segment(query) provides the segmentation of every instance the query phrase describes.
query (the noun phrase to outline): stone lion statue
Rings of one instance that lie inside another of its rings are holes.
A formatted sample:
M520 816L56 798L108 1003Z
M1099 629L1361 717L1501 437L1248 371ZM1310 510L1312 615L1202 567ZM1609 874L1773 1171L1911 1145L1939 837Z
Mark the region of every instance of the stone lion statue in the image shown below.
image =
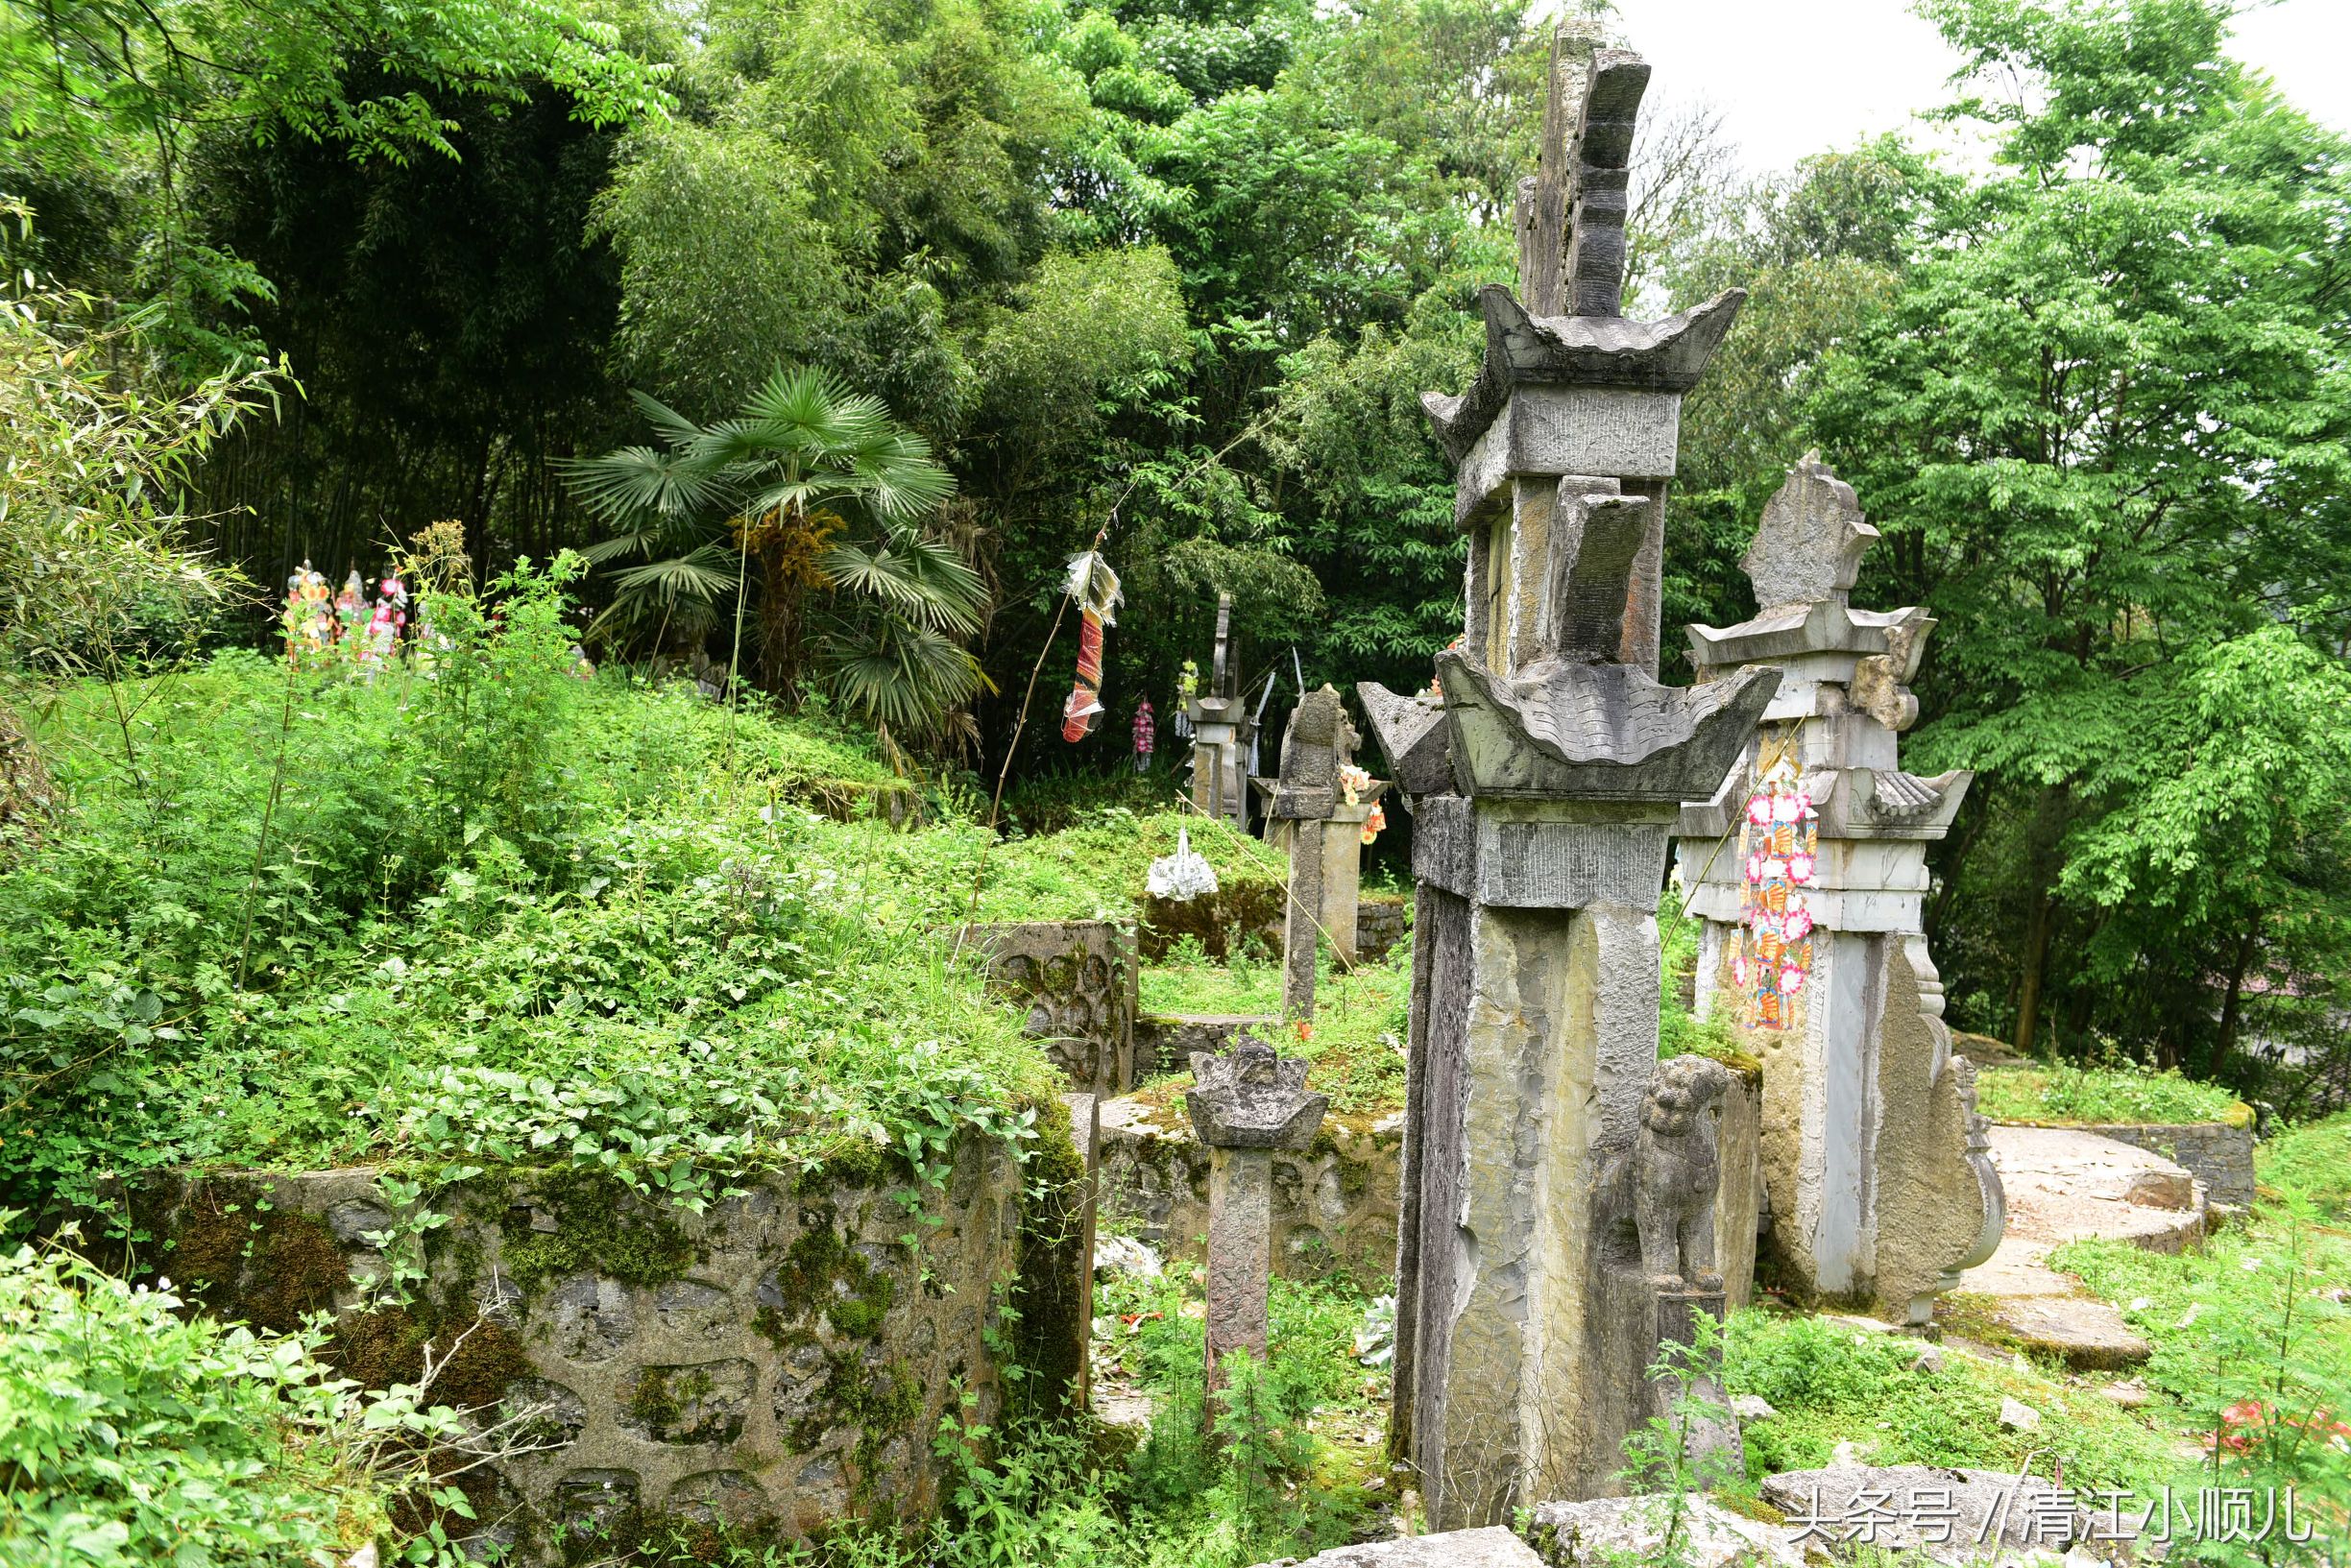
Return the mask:
M1730 1068L1704 1056L1678 1056L1654 1068L1634 1148L1620 1156L1608 1186L1618 1214L1628 1213L1638 1241L1642 1269L1652 1287L1661 1291L1720 1291L1724 1284L1717 1258L1714 1209L1719 1181L1717 1132L1719 1107L1733 1081Z

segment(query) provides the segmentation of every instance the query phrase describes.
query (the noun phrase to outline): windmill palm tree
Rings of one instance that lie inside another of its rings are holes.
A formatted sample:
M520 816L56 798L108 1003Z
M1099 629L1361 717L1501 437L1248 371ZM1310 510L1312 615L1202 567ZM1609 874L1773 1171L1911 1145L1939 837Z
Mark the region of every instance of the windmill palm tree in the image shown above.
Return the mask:
M978 631L987 596L981 578L951 545L926 535L922 526L955 487L921 437L899 424L876 398L852 393L829 371L780 368L733 419L698 425L645 394L632 394L661 440L566 464L565 475L591 514L618 531L583 552L595 564L614 567L615 600L594 630L622 638L699 637L731 618L739 656L740 630L755 602L761 685L782 695L797 694L806 677L890 738L943 735L949 716L986 687L979 663L961 642Z

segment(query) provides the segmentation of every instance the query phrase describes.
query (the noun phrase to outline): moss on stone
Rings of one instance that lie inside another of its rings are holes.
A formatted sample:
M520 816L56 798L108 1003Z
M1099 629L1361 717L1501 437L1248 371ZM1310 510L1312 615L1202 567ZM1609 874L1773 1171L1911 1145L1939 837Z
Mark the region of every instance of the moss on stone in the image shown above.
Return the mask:
M803 1198L822 1198L843 1188L871 1188L915 1178L901 1150L863 1139L846 1140L822 1161L803 1170L795 1180L795 1194Z
M264 1213L258 1207L259 1194L249 1183L229 1179L192 1181L181 1194L180 1202L159 1230L165 1239L158 1261L159 1271L179 1281L188 1292L211 1305L216 1295L233 1294L260 1231Z
M474 1323L448 1354L431 1387L432 1401L465 1409L490 1406L503 1398L516 1380L531 1374L535 1369L520 1338L504 1324L486 1317Z
M658 1368L647 1366L641 1370L622 1406L624 1412L654 1434L666 1433L675 1427L681 1412L680 1403L669 1387L667 1379Z
M516 1380L531 1374L534 1368L521 1340L509 1327L490 1317L442 1330L442 1319L397 1305L346 1315L333 1323L324 1356L338 1371L373 1390L420 1381L424 1373L424 1351L427 1341L438 1341L442 1356L428 1392L430 1402L466 1410L496 1405Z
M811 1321L819 1314L843 1337L860 1339L877 1339L897 1297L897 1281L886 1272L877 1268L836 1227L835 1211L828 1204L811 1212L807 1225L787 1250L774 1274L782 1307L764 1306L754 1318L754 1328L783 1349L793 1324Z
M388 1306L371 1312L348 1314L333 1323L324 1356L337 1370L370 1389L382 1389L398 1384L413 1384L422 1376L422 1349L429 1334L405 1307Z
M910 1428L922 1411L922 1389L918 1381L901 1361L874 1362L862 1351L828 1352L825 1380L815 1406L792 1424L786 1436L792 1450L809 1453L818 1447L827 1432L846 1425L859 1429L860 1436L855 1452L860 1478L858 1489L862 1494L870 1484L873 1459L886 1439Z
M696 1261L696 1250L674 1220L636 1199L618 1181L594 1173L562 1170L545 1173L534 1186L557 1220L554 1232L536 1232L509 1207L501 1220L503 1268L528 1295L549 1281L576 1273L593 1273L647 1288L682 1278Z
M1026 1374L1015 1382L1015 1417L1050 1418L1064 1413L1081 1385L1088 1325L1079 1323L1079 1281L1081 1274L1086 1172L1075 1144L1069 1108L1057 1098L1030 1099L1025 1107L1035 1112L1036 1138L1023 1171L1027 1191L1016 1240L1017 1274L1011 1293L1013 1360Z
M182 1282L191 1297L210 1312L279 1333L295 1332L311 1314L333 1311L337 1295L351 1283L344 1252L327 1226L310 1216L271 1207L265 1190L257 1183L230 1177L190 1182L171 1218L158 1270Z

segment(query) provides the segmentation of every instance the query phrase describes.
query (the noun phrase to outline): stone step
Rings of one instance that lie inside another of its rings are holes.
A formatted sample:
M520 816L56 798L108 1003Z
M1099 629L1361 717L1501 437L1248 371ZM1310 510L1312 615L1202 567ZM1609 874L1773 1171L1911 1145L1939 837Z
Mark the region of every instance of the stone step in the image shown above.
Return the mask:
M2069 1242L2095 1237L2122 1241L2158 1253L2176 1253L2202 1242L2208 1218L2204 1188L2189 1171L2161 1154L2078 1128L1996 1124L1991 1130L1992 1155L2007 1195L2008 1228L1992 1259L1962 1275L1957 1290L1939 1314L1957 1334L1975 1335L2061 1359L2075 1370L2106 1370L2140 1364L2152 1350L2111 1305L2082 1295L2076 1283L2048 1266L2048 1254Z

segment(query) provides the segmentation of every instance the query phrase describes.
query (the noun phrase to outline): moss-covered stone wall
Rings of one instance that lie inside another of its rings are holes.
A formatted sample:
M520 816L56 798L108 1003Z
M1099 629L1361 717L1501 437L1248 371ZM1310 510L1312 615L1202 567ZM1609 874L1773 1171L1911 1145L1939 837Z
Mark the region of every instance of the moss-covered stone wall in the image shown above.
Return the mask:
M415 1381L433 1363L432 1401L472 1408L477 1427L509 1420L529 1448L459 1479L478 1521L446 1520L452 1533L509 1545L521 1564L626 1560L638 1542L682 1530L720 1546L809 1538L850 1517L914 1520L936 1507L935 1431L968 1390L974 1420L997 1422L1006 1387L996 1348L1015 1345L1010 1295L1039 1243L1025 1238L1028 1190L1054 1191L1053 1236L1069 1228L1059 1185L1038 1182L1003 1146L969 1137L942 1189L922 1187L889 1159L840 1162L796 1180L770 1179L701 1215L640 1199L609 1182L572 1172L495 1171L425 1200L448 1224L406 1233L371 1170L182 1178L143 1192L133 1211L147 1234L133 1266L173 1278L208 1311L285 1330L316 1312L333 1314L329 1358L368 1386ZM423 1264L404 1305L372 1305L358 1282L385 1273L385 1251ZM1068 1185L1066 1120L1054 1130L1054 1175ZM1072 1369L1055 1363L1030 1376L1031 1400ZM1033 1319L1085 1307L1033 1301Z

